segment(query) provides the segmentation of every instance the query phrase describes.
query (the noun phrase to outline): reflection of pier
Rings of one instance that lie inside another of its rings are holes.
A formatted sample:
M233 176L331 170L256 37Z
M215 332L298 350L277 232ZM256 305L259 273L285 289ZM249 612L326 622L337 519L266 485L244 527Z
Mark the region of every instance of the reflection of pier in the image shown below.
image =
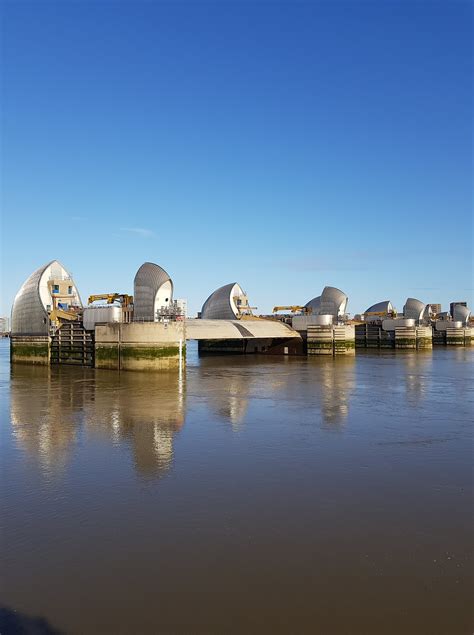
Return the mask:
M109 438L115 443L124 441L131 445L136 469L142 476L155 476L165 473L172 465L174 435L180 430L184 421L184 383L177 373L169 373L163 372L158 375L151 375L147 373L117 373L104 371L96 374L93 399L86 405L86 425L89 433Z
M63 470L70 460L75 444L83 428L88 433L105 437L112 442L123 441L131 446L137 471L146 476L160 475L167 471L172 464L174 435L182 427L184 419L184 383L180 374L163 372L158 375L143 373L119 373L79 368L52 369L48 367L17 365L12 370L11 395L11 418L14 435L20 447L31 457L38 462L43 472L57 472Z
M200 367L188 376L188 384L191 394L205 394L210 409L237 428L245 419L249 405L253 400L268 399L276 403L280 400L299 403L306 410L313 409L321 414L322 424L330 428L336 428L342 424L348 416L351 393L355 384L356 357L352 356L335 358L313 358L309 367L305 359L304 364L297 360L284 359L273 363L272 358L256 359L249 362L241 358L226 359L215 357L201 359ZM308 381L311 385L311 393L315 400L308 400ZM302 368L306 369L304 375L300 372Z
M417 404L422 402L426 396L431 380L430 374L433 357L432 349L428 349L414 353L408 353L404 356L400 356L404 367L403 372L404 372L406 392L407 399L413 404Z
M321 373L321 386L320 390L321 398L321 414L325 427L337 427L343 424L349 413L349 409L350 395L355 383L354 377L355 369L355 357L344 357L333 361L332 363L322 364L320 369Z
M209 407L221 418L232 425L236 429L242 424L247 412L251 387L255 380L255 374L240 366L234 357L232 365L228 360L214 357L201 359L201 365L188 379L192 393L205 393ZM206 385L205 392L202 385Z
M77 367L73 372L56 372L47 367L39 366L17 365L12 367L11 380L11 422L14 436L20 446L29 457L37 461L44 472L63 470L68 462L77 438L81 415L85 402L90 396L90 386L83 382L89 371Z

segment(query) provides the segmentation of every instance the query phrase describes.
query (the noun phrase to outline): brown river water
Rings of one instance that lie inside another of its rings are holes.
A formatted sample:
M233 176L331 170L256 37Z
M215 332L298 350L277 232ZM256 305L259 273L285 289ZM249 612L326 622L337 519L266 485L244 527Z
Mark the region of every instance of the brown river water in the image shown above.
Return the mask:
M438 349L420 352L360 352L353 358L199 357L191 345L186 370L181 374L121 373L69 367L45 368L18 365L10 370L7 341L0 344L0 541L0 633L143 634L309 633L332 634L470 634L473 630L471 602L473 589L472 532L473 369L474 349Z

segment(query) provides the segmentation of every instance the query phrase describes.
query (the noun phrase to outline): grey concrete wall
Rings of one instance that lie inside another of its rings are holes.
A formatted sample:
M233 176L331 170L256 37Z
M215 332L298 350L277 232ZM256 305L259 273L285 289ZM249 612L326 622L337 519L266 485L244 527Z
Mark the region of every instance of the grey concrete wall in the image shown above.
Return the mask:
M431 326L427 326L423 327L416 327L416 345L418 349L425 348L433 348L433 330Z
M241 354L254 354L293 355L304 355L303 342L300 338L293 337L289 339L273 338L253 338L228 340L198 340L199 353Z
M12 335L10 342L10 359L12 363L23 363L43 365L48 365L50 362L50 340L49 336L36 336Z
M353 325L325 326L312 325L310 324L307 331L307 351L308 355L340 355L344 354L355 355L355 330Z
M265 339L288 339L293 338L300 339L300 335L289 326L281 322L272 320L258 319L226 320L194 319L188 319L186 322L186 338L198 340L233 340L254 338Z
M150 322L143 323L118 323L96 326L95 333L95 367L122 370L146 370L155 371L178 367L179 363L180 340L183 356L185 352L185 327L183 322L171 322L167 324Z

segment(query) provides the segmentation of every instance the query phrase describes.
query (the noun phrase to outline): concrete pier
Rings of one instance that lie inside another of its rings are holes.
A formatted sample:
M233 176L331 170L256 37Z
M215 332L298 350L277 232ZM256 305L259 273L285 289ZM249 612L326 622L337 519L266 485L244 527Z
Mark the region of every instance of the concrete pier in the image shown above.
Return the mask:
M441 332L436 331L430 326L397 326L392 330L384 330L381 325L373 324L357 324L355 327L355 343L357 348L394 348L402 350L406 348L407 350L432 348L433 344L442 343L446 343L445 331Z
M185 328L183 322L171 322L166 324L155 322L146 322L142 323L113 323L105 325L97 325L95 331L95 367L119 370L145 370L154 371L179 367L180 361L185 355Z
M300 334L285 324L275 320L257 319L230 320L218 319L187 319L186 324L186 339L199 341L199 353L244 354L252 354L257 353L291 355L304 354L303 347L303 342Z
M12 335L10 342L10 356L11 362L18 363L24 363L40 365L48 365L50 362L50 337L47 335L27 336L29 335Z
M399 326L401 327L395 327L395 349L416 349L416 329L413 327Z
M308 355L333 355L333 327L330 325L326 326L320 325L308 325L307 332L307 351Z
M446 332L446 344L449 345L460 346L471 345L471 329L453 327L453 328L448 327L445 332Z
M308 324L307 329L307 355L355 355L355 328L351 325L320 325Z
M433 347L433 328L430 326L423 327L416 327L416 345L417 349L428 349Z
M472 346L474 341L474 329L467 327L447 327L446 329L440 330L433 330L433 345L442 346Z

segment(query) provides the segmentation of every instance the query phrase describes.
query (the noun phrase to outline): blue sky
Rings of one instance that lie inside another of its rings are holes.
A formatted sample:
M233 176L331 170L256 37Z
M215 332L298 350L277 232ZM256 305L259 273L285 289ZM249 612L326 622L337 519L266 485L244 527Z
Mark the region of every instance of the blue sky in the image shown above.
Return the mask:
M165 267L174 280L176 297L186 297L193 314L216 287L237 280L262 313L279 304L307 302L327 284L342 288L348 295L352 314L379 300L391 299L400 310L407 295L446 305L451 300L473 301L472 162L472 10L469 1L351 2L57 2L7 2L2 4L2 155L2 282L0 314L8 313L17 289L34 268L56 257L72 271L83 298L94 292L132 292L135 270L147 259Z

